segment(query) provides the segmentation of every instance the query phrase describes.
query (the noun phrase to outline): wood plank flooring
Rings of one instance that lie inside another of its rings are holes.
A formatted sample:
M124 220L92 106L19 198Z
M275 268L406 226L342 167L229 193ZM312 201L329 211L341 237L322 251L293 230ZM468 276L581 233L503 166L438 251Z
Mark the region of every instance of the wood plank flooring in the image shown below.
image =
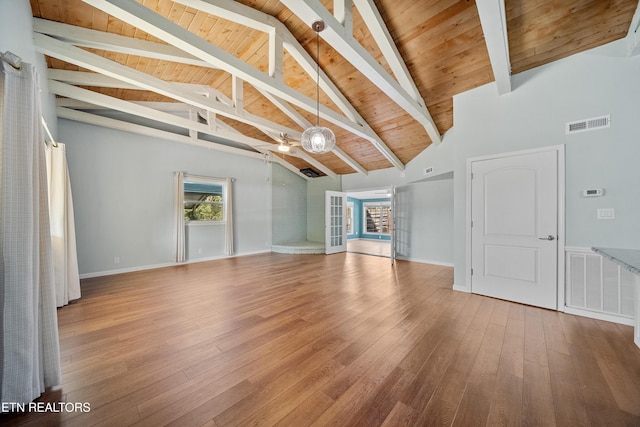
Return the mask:
M347 251L349 252L370 255L380 256L389 258L391 255L391 245L390 241L362 239L351 239L347 241Z
M229 426L233 425L320 426L512 425L535 426L640 426L640 351L632 342L632 327L619 325L452 291L452 268L400 261L390 267L388 259L351 253L328 255L263 254L84 280L82 300L58 310L63 370L62 388L45 393L42 402L89 402L91 412L8 414L0 416L1 425L128 426Z

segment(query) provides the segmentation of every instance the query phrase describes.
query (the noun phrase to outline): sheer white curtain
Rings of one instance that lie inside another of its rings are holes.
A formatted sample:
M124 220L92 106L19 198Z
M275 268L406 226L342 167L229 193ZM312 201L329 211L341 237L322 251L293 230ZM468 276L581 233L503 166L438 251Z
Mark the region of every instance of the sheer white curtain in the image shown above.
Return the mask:
M224 201L225 205L225 210L224 214L225 222L225 255L232 255L234 252L233 219L233 200L232 193L233 195L232 185L233 179L229 178L226 178L225 183L225 187L226 193Z
M175 223L174 236L174 257L176 262L185 262L185 231L184 208L184 172L174 172L174 212L175 218L174 225Z
M33 66L23 63L20 70L5 62L3 54L0 77L0 103L1 107L0 134L1 169L0 194L0 327L2 335L0 342L0 395L2 402L29 402L36 398L48 387L59 385L61 377L55 294L54 271L51 246L44 141L40 119L40 101L36 74Z
M66 156L65 145L57 142L56 146L50 145L46 146L46 153L48 180L49 209L56 290L56 306L61 307L67 304L72 300L78 299L81 295L75 236L75 228L72 197Z

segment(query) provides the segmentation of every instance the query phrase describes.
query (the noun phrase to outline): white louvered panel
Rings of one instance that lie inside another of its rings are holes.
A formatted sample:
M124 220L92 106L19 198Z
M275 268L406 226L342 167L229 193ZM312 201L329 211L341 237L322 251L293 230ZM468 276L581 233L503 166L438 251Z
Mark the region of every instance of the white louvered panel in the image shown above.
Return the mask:
M585 287L584 268L585 260L583 254L570 254L567 255L569 259L567 273L568 274L569 294L567 300L567 305L581 308L585 306Z
M620 313L620 296L619 275L619 267L615 264L606 259L602 258L602 271L603 311L613 313Z
M633 273L625 269L620 269L620 301L621 307L620 311L623 315L631 317L635 316L634 288L634 280Z
M614 263L588 250L567 250L566 256L567 262L566 278L567 294L566 303L567 307L581 309L626 318L633 318L635 313L634 290L634 279L633 274Z
M586 264L585 271L586 301L586 308L593 310L602 310L602 286L601 263L601 257L598 255L585 255Z

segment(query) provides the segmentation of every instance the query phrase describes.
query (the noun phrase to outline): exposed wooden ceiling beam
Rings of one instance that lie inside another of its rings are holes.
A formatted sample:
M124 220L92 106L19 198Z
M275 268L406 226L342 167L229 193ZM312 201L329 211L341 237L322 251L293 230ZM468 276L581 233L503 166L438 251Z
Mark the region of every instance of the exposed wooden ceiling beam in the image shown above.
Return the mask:
M50 92L59 95L130 114L190 130L241 143L262 152L269 151L277 151L277 145L246 136L225 123L219 122L213 126L205 124L148 107L141 103L135 103L129 102L57 81L49 79L48 84ZM318 161L301 150L289 155L300 158L329 176L336 177L335 173Z
M640 2L639 2L632 19L630 27L627 35L628 51L629 56L636 55L640 53Z
M282 81L253 67L232 55L140 4L129 0L82 0L87 3L138 28L215 66L241 78L256 88L264 89L288 102L312 113L316 113L316 104L314 100L285 85ZM320 116L324 119L371 142L397 169L404 169L404 165L386 145L365 121L355 122L348 118L340 115L326 107L320 105ZM285 48L294 42L283 35ZM205 4L210 4L205 2L199 2Z
M209 68L215 68L214 66L183 51L173 46L119 35L61 23L33 17L33 27L35 32L49 35L76 46L99 49L120 53L141 56L162 60Z
M504 0L477 0L476 5L478 10L481 23L497 88L500 95L511 92L511 66L510 62L505 7Z
M441 143L441 136L436 125L427 109L423 100L416 101L375 59L366 49L359 44L351 34L347 34L341 23L317 0L281 0L292 12L310 26L314 20L321 19L325 24L325 28L319 35L374 84L416 120L423 125L433 143Z
M240 140L237 136L224 131L219 131L213 130L207 125L187 118L181 117L142 105L138 103L134 103L109 96L54 80L48 79L48 85L49 91L54 94L86 102L114 110L157 121L171 125L204 133L217 137L239 142L252 147L261 147L266 144L273 145L267 142L245 137Z
M270 152L257 153L193 138L145 126L75 110L68 108L58 106L56 109L57 116L61 118L123 131L185 144L197 146L202 148L211 149L247 157L275 162L281 165L306 180L311 179L303 174L294 166Z
M123 81L137 86L142 89L149 90L177 100L233 119L262 129L266 129L275 133L286 132L292 135L300 135L299 131L272 122L266 119L250 114L245 111L241 114L237 113L233 107L208 98L187 92L178 86L174 84L133 69L53 38L40 33L34 33L34 47L40 52L62 60Z
M279 37L287 51L305 71L311 77L315 77L316 71L316 63L293 36L284 24L270 15L231 0L173 0L176 2L205 12L270 34L270 42L275 36ZM349 119L368 128L369 134L373 136L374 132L341 92L322 70L320 70L319 83L322 90ZM265 90L258 87L256 89L295 122L305 129L312 125L285 101ZM351 157L338 147L332 151L342 160L359 173L367 174L366 170ZM376 142L381 152L394 166L401 162L378 136ZM349 4L345 6L345 12L349 17L344 19L350 21L351 0L343 0ZM275 66L270 58L269 66L271 70Z

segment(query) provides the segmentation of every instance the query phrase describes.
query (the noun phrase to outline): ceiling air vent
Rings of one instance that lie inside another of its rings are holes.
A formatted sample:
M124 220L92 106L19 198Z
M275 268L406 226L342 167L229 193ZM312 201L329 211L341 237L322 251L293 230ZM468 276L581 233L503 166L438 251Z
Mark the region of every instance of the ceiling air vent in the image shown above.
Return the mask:
M311 168L303 168L305 169L300 169L300 172L308 177L313 178L315 178L321 176L320 173L315 170Z
M571 122L566 123L566 134L570 134L594 130L602 128L606 128L610 127L610 115L603 116L594 118Z

